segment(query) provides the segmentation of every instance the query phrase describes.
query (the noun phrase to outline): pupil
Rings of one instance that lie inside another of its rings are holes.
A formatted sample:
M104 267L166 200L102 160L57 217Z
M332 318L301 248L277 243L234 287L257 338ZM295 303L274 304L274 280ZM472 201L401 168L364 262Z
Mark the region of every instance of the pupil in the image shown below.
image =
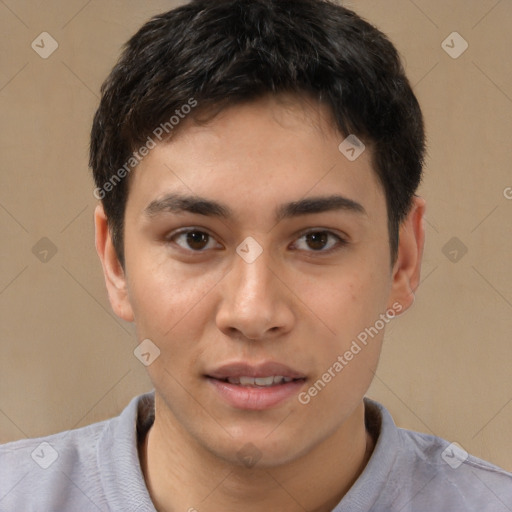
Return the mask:
M206 239L208 235L206 233L196 232L191 232L187 234L187 242L189 246L195 249L200 249L204 247L207 243Z
M320 249L324 247L326 245L328 237L326 233L325 232L321 232L317 233L307 234L309 245L314 249Z

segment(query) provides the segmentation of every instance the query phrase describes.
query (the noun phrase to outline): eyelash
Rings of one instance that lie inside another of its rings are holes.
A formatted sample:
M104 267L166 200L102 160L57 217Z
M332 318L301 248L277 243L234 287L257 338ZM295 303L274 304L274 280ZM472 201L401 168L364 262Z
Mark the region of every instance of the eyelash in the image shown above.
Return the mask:
M306 250L305 252L317 255L328 255L341 249L348 244L348 241L332 231L320 229L314 229L301 233L297 240L299 240L311 234L325 234L336 239L336 244L328 250ZM171 234L170 236L166 237L166 241L174 243L176 238L182 235L186 235L192 233L197 233L207 235L210 239L214 239L214 237L204 230L196 228L186 228ZM209 249L204 249L198 250L188 249L176 244L182 249L188 252L200 254L205 252Z

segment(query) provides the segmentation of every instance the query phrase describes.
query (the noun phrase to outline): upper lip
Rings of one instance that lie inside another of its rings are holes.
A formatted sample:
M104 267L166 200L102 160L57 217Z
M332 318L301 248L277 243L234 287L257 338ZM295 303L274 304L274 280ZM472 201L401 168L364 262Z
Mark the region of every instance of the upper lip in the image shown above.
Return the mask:
M240 377L244 376L258 378L273 376L279 376L296 379L301 379L306 378L305 374L298 371L294 370L287 366L280 363L271 361L258 364L251 364L244 362L236 362L223 365L206 373L207 376L217 379L225 379L235 377Z

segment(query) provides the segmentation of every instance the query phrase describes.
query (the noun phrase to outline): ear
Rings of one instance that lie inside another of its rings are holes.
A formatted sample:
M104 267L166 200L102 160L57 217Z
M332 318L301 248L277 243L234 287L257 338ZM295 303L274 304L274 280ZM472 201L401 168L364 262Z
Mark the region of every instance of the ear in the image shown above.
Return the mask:
M105 213L102 205L100 204L96 207L94 216L95 222L95 235L96 249L102 264L107 289L111 306L115 314L126 321L133 322L134 318L133 310L129 301L129 297L125 273L120 263L113 245Z
M393 303L397 302L402 305L404 311L408 309L413 303L415 298L414 294L420 283L420 274L425 238L425 226L424 219L426 204L425 200L418 196L414 196L411 208L406 218L401 224L399 232L399 239L397 260L394 265L392 275L392 289L388 306L391 307Z

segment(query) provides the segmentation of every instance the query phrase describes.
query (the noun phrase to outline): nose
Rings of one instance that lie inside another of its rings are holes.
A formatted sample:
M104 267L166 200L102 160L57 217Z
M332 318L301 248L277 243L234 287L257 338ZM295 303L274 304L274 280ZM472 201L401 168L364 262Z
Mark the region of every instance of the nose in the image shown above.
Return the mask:
M227 336L253 340L263 340L274 339L290 331L295 320L295 316L293 312L291 293L280 277L277 270L271 268L276 266L265 251L254 261L249 263L235 254L233 268L222 281L221 288L221 302L216 315L217 327Z

